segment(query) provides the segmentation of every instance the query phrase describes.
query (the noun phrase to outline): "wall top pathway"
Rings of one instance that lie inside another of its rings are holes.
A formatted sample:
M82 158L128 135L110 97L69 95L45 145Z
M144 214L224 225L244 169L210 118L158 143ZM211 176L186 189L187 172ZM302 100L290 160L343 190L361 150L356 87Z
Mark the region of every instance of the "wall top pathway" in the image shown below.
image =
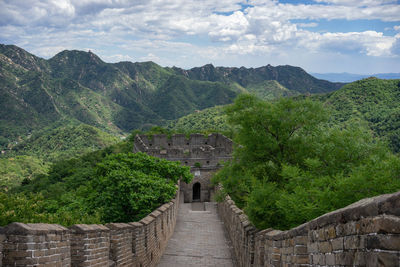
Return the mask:
M216 203L181 203L179 209L176 227L173 235L169 241L166 249L160 261L159 267L177 267L198 266L209 267L213 266L226 267L231 267L235 266L232 257L230 243L226 235L223 223L219 218L216 209Z

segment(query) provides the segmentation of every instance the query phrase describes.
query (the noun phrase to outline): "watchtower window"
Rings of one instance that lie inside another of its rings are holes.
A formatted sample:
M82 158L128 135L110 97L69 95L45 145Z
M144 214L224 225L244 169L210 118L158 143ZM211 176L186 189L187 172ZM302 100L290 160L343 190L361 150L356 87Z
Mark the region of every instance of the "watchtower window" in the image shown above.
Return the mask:
M193 185L193 201L200 201L201 191L201 184L198 182Z

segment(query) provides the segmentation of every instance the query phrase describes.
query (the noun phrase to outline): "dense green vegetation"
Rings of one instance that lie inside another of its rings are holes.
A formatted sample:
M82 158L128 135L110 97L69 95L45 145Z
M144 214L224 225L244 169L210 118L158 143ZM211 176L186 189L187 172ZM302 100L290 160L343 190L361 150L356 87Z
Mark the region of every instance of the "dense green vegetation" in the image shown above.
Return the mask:
M73 157L77 157L88 152L104 148L117 143L121 139L117 137L106 133L94 127L84 124L74 125L68 124L70 125L51 128L35 132L25 140L12 147L12 149L8 154L25 155L30 155L48 161L56 161Z
M305 222L325 213L345 206L362 198L395 191L400 189L400 158L392 154L385 143L373 137L372 132L361 123L353 121L340 125L332 125L329 121L330 113L322 104L308 99L295 101L283 98L275 102L265 102L249 95L242 95L236 100L235 104L227 108L228 120L235 128L234 139L237 145L234 151L234 160L226 165L215 177L215 181L222 182L225 192L230 194L237 204L244 209L254 224L260 228L272 227L280 229L287 229Z
M340 88L343 84L336 84L316 79L300 68L288 66L267 66L254 69L238 68L216 68L211 65L185 70L177 68L164 68L152 62L135 63L121 62L114 64L105 63L93 53L73 50L60 52L49 60L39 58L16 46L0 44L0 106L0 146L5 146L21 137L27 136L30 132L54 124L61 120L87 124L107 132L120 135L135 129L146 129L204 108L231 103L239 92L252 92L267 97L305 93L314 93L329 92Z
M187 115L169 123L166 128L172 131L184 133L199 132L201 133L206 132L219 132L224 134L230 137L232 131L230 126L226 123L225 106L218 106L206 109Z
M47 173L50 164L53 162L83 155L89 152L105 148L118 142L120 138L116 137L91 126L83 124L74 124L67 121L66 126L47 127L42 130L35 132L24 139L20 139L16 144L9 144L5 154L0 156L0 188L8 189L20 185L24 179L32 179L35 175Z
M327 92L339 88L342 84L335 84L315 79L299 68L288 66L271 67L267 66L255 69L237 68L216 68L211 65L185 70L177 68L164 68L152 62L135 63L129 62L107 63L91 52L75 51L63 51L48 60L37 57L16 46L0 44L0 132L0 150L6 151L1 158L25 155L32 156L32 162L51 161L78 156L90 151L103 148L116 142L117 138L111 136L123 136L134 129L149 129L156 125L165 125L169 121L206 108L231 103L240 92L252 92L267 99L280 96L295 95L299 92ZM40 168L31 168L20 160L15 163L21 163L19 167L7 168L8 172L1 175L0 180L10 180L10 177L16 177L12 183L6 182L8 186L15 186L27 174L30 178L44 170ZM216 125L212 127L208 126L202 132L221 130L222 120L217 117L213 119ZM189 128L185 125L180 130L187 132L198 131L198 127ZM292 85L299 86L298 92ZM290 81L284 86L280 84Z
M186 182L190 181L192 177L188 167L183 167L178 163L152 157L142 153L130 153L132 142L123 142L105 149L92 152L78 158L60 161L52 165L47 174L38 175L32 180L27 179L22 182L22 186L14 188L8 192L0 192L0 225L5 225L14 221L23 222L44 222L68 225L79 223L100 223L137 221L162 204L171 200L177 191L175 185L180 177Z
M396 153L400 152L400 111L398 105L400 101L400 80L384 80L373 78L366 79L351 83L336 91L328 94L295 97L295 99L301 99L310 98L322 102L324 106L331 110L331 115L329 119L332 125L344 125L356 121L364 125L373 131L373 134L388 141L391 149ZM224 107L222 106L203 110L197 113L191 114L170 122L168 128L176 130L193 131L199 131L207 129L213 129L219 131L225 131L230 128L227 122L227 117L224 111Z
M400 111L399 107L400 99L400 80L384 80L373 78L368 78L347 85L335 92L326 95L316 96L312 97L322 101L333 110L333 119L334 123L340 123L356 119L364 122L373 130L375 134L388 140L393 151L400 152Z
M26 179L30 180L36 175L42 174L46 174L49 168L49 163L46 162L36 157L30 156L17 156L13 157L5 158L0 158L0 191L8 191L9 189L20 185L23 180Z

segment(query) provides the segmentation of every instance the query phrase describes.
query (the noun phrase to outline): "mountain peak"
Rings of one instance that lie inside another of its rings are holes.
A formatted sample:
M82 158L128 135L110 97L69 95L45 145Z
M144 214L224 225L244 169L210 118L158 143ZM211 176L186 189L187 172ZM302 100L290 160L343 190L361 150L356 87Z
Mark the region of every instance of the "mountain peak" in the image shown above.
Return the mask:
M63 50L50 59L49 61L54 63L55 62L61 63L76 64L83 63L87 62L85 63L98 64L105 64L105 62L101 60L98 56L89 50L88 52L83 51L79 50Z
M2 54L8 58L15 64L19 65L26 69L37 71L46 69L46 64L45 60L34 55L19 47L14 45L10 45L0 44L0 54Z

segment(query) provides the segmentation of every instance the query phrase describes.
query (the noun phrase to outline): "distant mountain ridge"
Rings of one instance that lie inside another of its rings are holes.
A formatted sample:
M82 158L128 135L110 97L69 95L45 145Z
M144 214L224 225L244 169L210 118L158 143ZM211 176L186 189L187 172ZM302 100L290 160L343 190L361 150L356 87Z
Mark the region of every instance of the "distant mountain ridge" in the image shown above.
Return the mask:
M267 99L282 96L330 92L339 89L343 84L319 80L313 77L300 68L289 66L266 66L258 68L235 68L215 67L211 65L184 70L179 68L162 67L152 62L133 62L106 63L93 53L74 50L61 52L48 60L35 56L16 46L0 44L0 112L0 147L18 136L25 135L34 130L69 121L87 124L113 134L123 134L133 129L144 128L163 123L206 108L231 103L240 92L252 92Z
M342 82L347 83L352 82L370 77L375 77L381 79L400 79L400 73L389 73L367 74L356 74L344 72L342 73L312 73L310 74L316 77L316 78L326 80L332 82Z
M174 68L175 71L182 74L191 79L212 81L228 83L237 82L240 86L245 87L264 82L266 80L275 80L288 89L294 91L301 93L323 93L333 91L338 89L344 84L338 83L332 83L324 80L320 80L310 75L301 68L287 65L274 67L268 64L268 65L256 68L248 68L242 67L238 68L230 67L214 67L211 63L204 66L193 68L189 70L183 70L178 68Z

